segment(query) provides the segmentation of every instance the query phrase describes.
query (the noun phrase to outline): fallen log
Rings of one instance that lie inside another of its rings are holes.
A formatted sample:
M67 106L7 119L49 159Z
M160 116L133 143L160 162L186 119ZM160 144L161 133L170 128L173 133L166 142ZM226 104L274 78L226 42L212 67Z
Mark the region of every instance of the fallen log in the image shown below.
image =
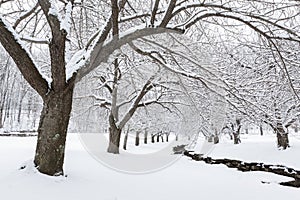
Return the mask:
M202 154L197 154L189 152L190 151L186 151L185 150L184 155L191 158L196 161L202 161L208 164L214 165L217 164L222 164L228 167L229 168L235 168L240 171L244 172L251 171L259 171L271 173L288 177L295 179L292 181L278 183L281 185L300 188L300 171L283 165L273 165L261 163L253 162L245 162L238 160L223 158L225 159L214 159L210 157L205 157L204 158Z

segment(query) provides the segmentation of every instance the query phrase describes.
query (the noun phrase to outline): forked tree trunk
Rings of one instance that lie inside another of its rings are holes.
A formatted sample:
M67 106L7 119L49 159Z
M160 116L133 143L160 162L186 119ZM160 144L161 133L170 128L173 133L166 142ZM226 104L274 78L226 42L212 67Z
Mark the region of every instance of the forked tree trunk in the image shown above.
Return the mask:
M170 133L167 133L166 136L166 142L169 142L169 137Z
M66 138L72 104L73 87L68 90L64 92L56 93L52 91L43 99L44 101L43 108L40 119L38 130L38 137L35 157L34 162L38 170L42 173L49 175L63 175L63 169L65 146Z

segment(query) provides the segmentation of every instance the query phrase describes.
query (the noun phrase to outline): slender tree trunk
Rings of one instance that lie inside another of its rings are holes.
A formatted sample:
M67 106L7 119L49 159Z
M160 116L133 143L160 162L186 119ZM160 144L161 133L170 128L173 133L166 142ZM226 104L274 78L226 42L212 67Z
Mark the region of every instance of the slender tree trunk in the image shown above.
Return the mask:
M236 119L236 123L237 127L236 131L233 132L233 134L234 144L238 144L241 143L240 137L241 123L241 119Z
M137 131L136 133L135 142L135 146L139 146L140 142L140 136L139 138L140 132L141 131Z
M3 108L0 108L0 128L3 128Z
M294 129L295 133L298 133L298 126L295 126Z
M19 124L21 121L22 107L23 100L26 94L26 92L20 96L19 104L18 107L19 105L18 110L18 115L17 120Z
M263 128L261 124L259 128L260 128L260 135L263 136Z
M151 134L151 143L155 143L155 135Z
M128 137L128 133L126 133L124 138L123 149L126 150L127 150L127 145Z
M178 141L179 137L178 134L176 134L175 141Z
M123 145L123 149L126 150L127 150L127 144L129 131L129 127L128 126L127 132L125 134Z
M214 144L218 144L219 142L219 136L217 135L216 134L213 138L213 140Z
M38 137L35 157L34 162L38 170L42 173L50 175L63 175L63 169L65 146L68 126L72 104L73 86L68 90L64 92L56 93L51 91L44 99L43 109L41 115L38 130Z
M170 133L167 133L166 136L166 142L169 142L169 137Z
M144 144L147 144L148 132L149 131L145 130L144 137Z
M278 148L282 148L284 151L288 146L289 148L289 143L288 134L284 129L282 121L281 114L280 110L277 108L277 104L276 103L274 104L275 110L276 126L272 128L276 134L277 138L277 144Z
M157 138L156 142L159 142L160 134L157 134Z

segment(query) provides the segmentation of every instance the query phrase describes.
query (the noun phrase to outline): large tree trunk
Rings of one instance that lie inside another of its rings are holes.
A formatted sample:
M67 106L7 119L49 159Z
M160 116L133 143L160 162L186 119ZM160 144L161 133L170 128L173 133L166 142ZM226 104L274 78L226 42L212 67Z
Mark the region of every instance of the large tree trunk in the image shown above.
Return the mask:
M120 138L121 134L121 130L119 129L114 128L110 127L109 130L109 145L107 151L109 153L119 154Z
M277 144L278 148L281 148L285 150L288 146L289 148L289 144L288 133L285 132L282 126L278 126L275 130L275 132L277 136Z
M281 147L285 150L288 146L289 148L289 142L288 135L287 133L281 134L277 133L278 148L279 147Z
M34 162L38 170L42 173L50 175L63 175L63 169L65 146L66 138L72 104L73 88L75 87L71 87L68 91L57 93L51 91L44 99L43 109L41 115L38 130L38 137L35 157Z
M110 113L109 120L109 125L110 123L109 132L109 145L107 151L109 153L119 154L119 150L121 135L122 129L120 129L116 126L113 115L111 114Z
M233 134L234 144L238 144L241 143L240 137L239 133L235 133Z

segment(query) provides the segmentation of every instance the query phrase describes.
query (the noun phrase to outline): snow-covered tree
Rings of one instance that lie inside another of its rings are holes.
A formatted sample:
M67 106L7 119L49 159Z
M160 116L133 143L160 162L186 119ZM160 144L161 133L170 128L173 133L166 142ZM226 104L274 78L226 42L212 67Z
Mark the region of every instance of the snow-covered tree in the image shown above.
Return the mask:
M203 23L213 23L223 27L242 25L249 28L275 45L277 40L294 40L299 41L299 34L291 27L287 27L284 22L297 18L293 9L300 3L288 0L277 3L266 1L257 1L253 3L248 1L196 1L192 0L184 1L175 0L165 1L156 0L150 1L113 0L109 3L101 1L97 4L93 1L61 0L39 0L30 2L19 0L13 1L1 1L0 8L0 42L12 58L26 80L43 99L43 106L38 131L38 142L34 162L40 172L50 175L58 175L63 174L63 166L66 136L72 105L72 98L75 84L97 67L107 60L112 53L123 45L143 37L164 32L181 33L188 29L195 32L194 26ZM46 50L48 67L47 73L42 73L41 66L35 61L39 51ZM170 69L168 65L151 52L145 53ZM186 77L191 77L190 71L186 72L176 69L175 72ZM205 34L200 30L198 34Z

